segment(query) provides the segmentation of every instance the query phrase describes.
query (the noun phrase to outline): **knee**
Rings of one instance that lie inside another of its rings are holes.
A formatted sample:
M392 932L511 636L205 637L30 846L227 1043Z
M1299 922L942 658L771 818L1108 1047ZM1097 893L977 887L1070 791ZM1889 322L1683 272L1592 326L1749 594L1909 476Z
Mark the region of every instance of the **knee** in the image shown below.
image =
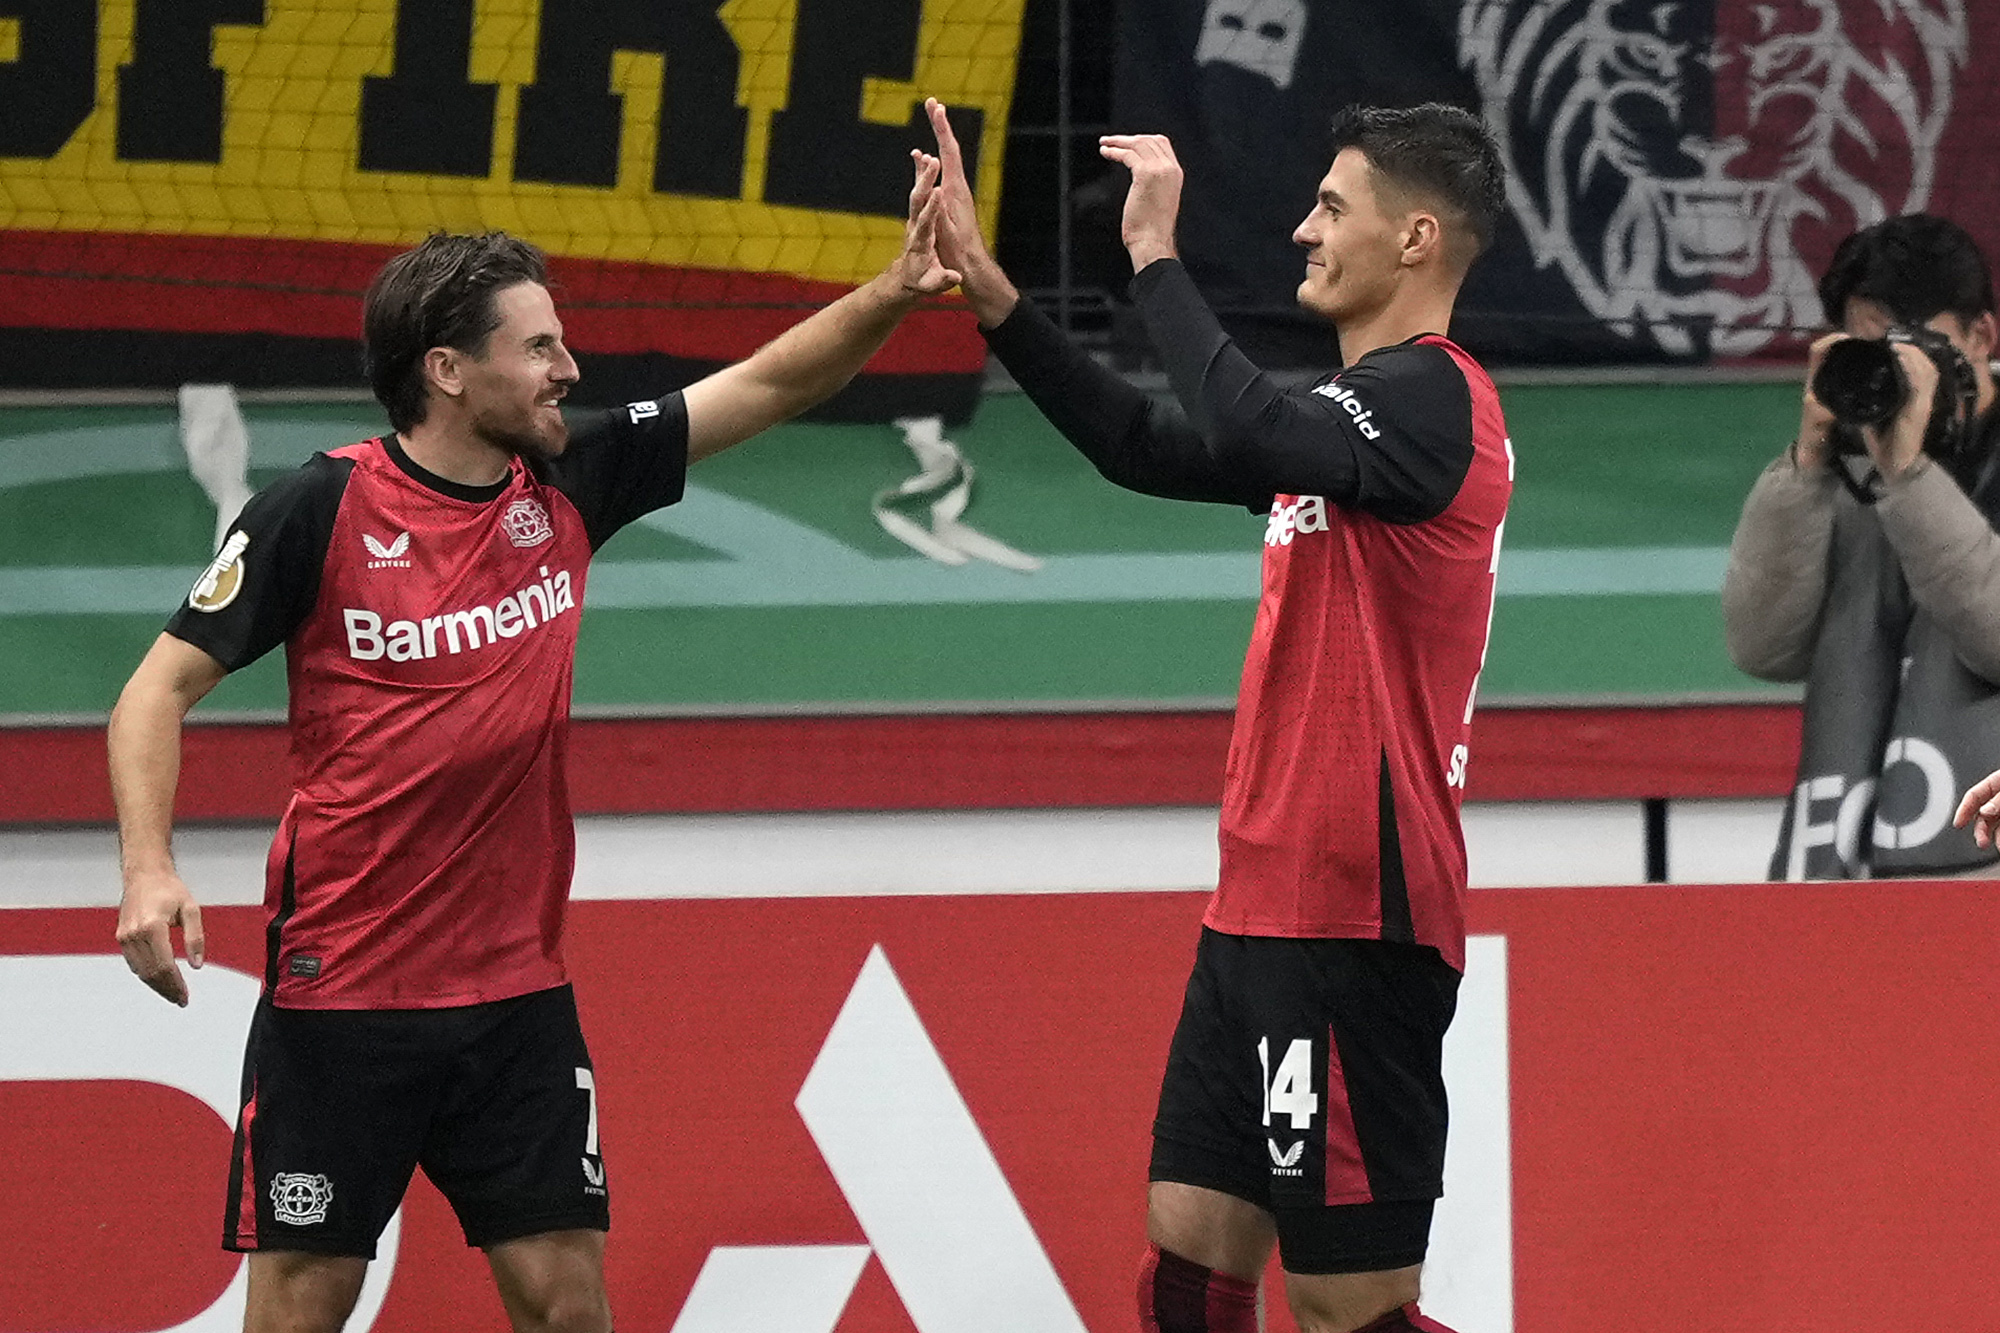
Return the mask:
M572 1290L550 1294L531 1308L521 1312L516 1322L516 1333L612 1333L612 1323L608 1304L601 1290Z
M281 1252L259 1252L249 1257L249 1290L244 1323L245 1333L340 1333L357 1300L366 1266L363 1260Z
M286 1308L268 1308L247 1313L244 1329L247 1333L340 1333L345 1324L346 1314L325 1309L294 1305Z
M1400 1312L1417 1301L1421 1287L1417 1270L1398 1271L1316 1277L1287 1274L1287 1301L1300 1333L1400 1333L1413 1327L1404 1321Z

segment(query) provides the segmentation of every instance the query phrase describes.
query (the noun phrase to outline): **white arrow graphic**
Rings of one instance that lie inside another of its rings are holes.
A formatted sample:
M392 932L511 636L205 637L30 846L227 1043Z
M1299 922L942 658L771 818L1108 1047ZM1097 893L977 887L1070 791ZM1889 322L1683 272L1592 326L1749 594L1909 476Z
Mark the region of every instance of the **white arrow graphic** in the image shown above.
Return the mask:
M794 1103L864 1231L870 1246L719 1247L712 1250L674 1327L674 1333L832 1333L871 1250L877 1254L919 1333L1086 1333L1083 1324L879 944L872 949Z
M1084 1333L1084 1326L879 944L873 948L796 1100L796 1106L920 1333Z
M1084 1326L880 945L872 949L794 1103L864 1231L869 1246L718 1247L710 1252L672 1333L833 1333L871 1252L878 1255L919 1333L1084 1333ZM1427 1310L1470 1333L1510 1333L1513 1323L1506 940L1499 935L1468 939L1468 965L1457 1017L1445 1044L1444 1063L1453 1116L1446 1166L1447 1196L1438 1211L1425 1281Z

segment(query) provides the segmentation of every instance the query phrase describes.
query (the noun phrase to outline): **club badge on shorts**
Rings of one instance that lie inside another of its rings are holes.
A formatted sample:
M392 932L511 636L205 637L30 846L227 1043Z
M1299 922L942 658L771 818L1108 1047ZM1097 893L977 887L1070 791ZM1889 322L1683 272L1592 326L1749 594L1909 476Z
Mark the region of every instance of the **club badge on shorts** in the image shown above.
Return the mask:
M325 1174L278 1173L273 1178L270 1190L276 1221L293 1226L305 1226L324 1222L328 1216L333 1190L330 1180Z

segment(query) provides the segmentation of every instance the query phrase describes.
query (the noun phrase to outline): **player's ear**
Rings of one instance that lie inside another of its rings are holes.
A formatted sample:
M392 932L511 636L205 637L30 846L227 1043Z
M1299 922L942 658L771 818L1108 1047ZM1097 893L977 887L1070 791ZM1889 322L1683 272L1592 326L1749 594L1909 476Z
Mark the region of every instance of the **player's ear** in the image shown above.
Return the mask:
M1420 210L1407 215L1400 263L1408 268L1433 260L1439 255L1443 242L1442 232L1437 216L1432 212Z
M462 356L457 350L449 347L432 347L425 353L423 364L425 377L442 396L455 398L461 396L464 391Z
M1967 341L1975 354L1975 359L1991 359L1996 349L2000 347L2000 319L1993 311L1985 311L1966 324Z

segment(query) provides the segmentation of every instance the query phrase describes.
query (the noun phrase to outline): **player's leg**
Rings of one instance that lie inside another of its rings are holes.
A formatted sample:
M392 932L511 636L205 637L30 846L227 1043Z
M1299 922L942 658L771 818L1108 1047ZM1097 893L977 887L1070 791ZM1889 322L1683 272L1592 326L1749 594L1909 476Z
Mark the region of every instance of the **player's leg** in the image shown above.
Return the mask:
M1273 1055L1266 1084L1273 1125L1303 1143L1296 1170L1273 1179L1272 1196L1289 1303L1302 1333L1400 1333L1443 1328L1417 1311L1417 1300L1436 1198L1441 1194L1447 1121L1441 1046L1455 1007L1459 976L1432 949L1372 940L1264 941L1268 971L1282 975L1295 958L1311 980L1296 992L1305 999L1297 1015L1266 1007L1270 1051L1285 1046L1290 1070Z
M356 1301L378 1238L408 1187L429 1109L431 1083L421 1040L406 1015L277 1009L266 1002L256 1010L246 1051L241 1108L234 1141L225 1214L224 1248L250 1254L245 1329L250 1333L327 1333L342 1328Z
M515 1333L610 1333L611 1319L603 1279L604 1231L584 1229L540 1234L502 1242L488 1248L487 1253L500 1295Z
M1301 1333L1348 1333L1366 1328L1371 1333L1398 1333L1411 1328L1435 1329L1431 1322L1411 1323L1419 1296L1422 1259L1427 1243L1432 1203L1422 1202L1363 1204L1317 1210L1317 1216L1280 1215L1287 1299ZM1302 1272L1301 1268L1332 1268L1340 1271Z
M1233 1026L1228 994L1239 946L1235 938L1204 930L1162 1081L1149 1176L1147 1253L1141 1268L1138 1297L1143 1333L1256 1333L1257 1285L1276 1239L1261 1164L1265 1152L1261 1136L1249 1132L1257 1125L1262 1098L1254 1053Z
M1254 1333L1258 1326L1258 1283L1276 1238L1269 1214L1247 1201L1222 1192L1172 1181L1154 1180L1149 1187L1147 1252L1140 1271L1139 1296L1142 1333Z
M353 1257L278 1251L252 1253L248 1259L248 1292L244 1333L338 1333L353 1309L361 1290L368 1260Z
M1265 1209L1228 1193L1174 1181L1153 1180L1148 1187L1148 1240L1153 1246L1245 1280L1255 1281L1263 1272L1277 1237L1272 1217Z
M605 1165L600 1154L595 1076L569 987L564 986L468 1010L465 1040L421 1158L424 1170L453 1206L469 1245L486 1251L510 1318L519 1332L608 1333L610 1323L603 1277L603 1246L609 1218Z

